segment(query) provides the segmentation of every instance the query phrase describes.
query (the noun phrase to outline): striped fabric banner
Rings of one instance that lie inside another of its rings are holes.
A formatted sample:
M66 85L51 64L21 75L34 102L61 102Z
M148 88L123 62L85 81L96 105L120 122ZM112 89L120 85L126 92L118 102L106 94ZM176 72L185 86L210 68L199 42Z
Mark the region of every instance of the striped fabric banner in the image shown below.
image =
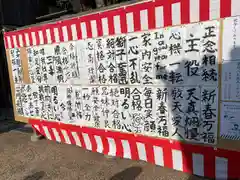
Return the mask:
M12 48L33 46L38 45L55 43L82 39L99 37L100 36L121 34L122 33L133 32L158 28L189 23L210 20L232 16L240 15L240 3L236 0L157 0L153 1L149 1L101 12L58 22L51 24L47 24L6 33L4 34L5 40L5 45L6 49Z
M30 119L29 122L35 130L39 132L47 138L47 139L68 144L73 144L94 152L97 152L112 156L116 156L134 160L141 160L161 166L171 168L180 171L204 177L220 179L240 178L240 173L238 164L240 160L240 152L238 152L220 149L215 149L212 147L188 144L184 144L177 141L171 141L167 139L163 139L124 133L118 132L106 131L104 130L59 123L55 122L43 121L34 119Z

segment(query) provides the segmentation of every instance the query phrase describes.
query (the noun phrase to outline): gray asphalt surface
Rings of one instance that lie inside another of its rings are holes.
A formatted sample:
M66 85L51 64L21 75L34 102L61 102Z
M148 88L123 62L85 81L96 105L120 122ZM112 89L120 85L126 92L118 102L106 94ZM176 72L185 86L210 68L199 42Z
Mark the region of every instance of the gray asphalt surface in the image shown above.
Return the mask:
M0 133L0 180L121 180L180 180L196 180L203 179L180 172L165 168L163 168L140 161L135 161L117 158L107 158L98 153L93 153L72 145L59 144L44 139L37 142L31 142L30 137L32 132L26 132L24 128Z

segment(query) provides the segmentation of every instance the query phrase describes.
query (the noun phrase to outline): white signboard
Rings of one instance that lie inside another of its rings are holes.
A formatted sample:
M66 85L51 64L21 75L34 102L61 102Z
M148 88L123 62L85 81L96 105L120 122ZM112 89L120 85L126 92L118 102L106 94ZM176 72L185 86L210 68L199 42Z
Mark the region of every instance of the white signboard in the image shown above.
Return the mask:
M200 143L215 144L217 140L218 88L218 53L219 21L212 21L183 26L136 33L92 39L28 48L29 66L30 77L33 84L29 85L22 85L22 88L16 87L16 97L18 113L31 117L39 117L43 119L92 127L159 137L177 139Z
M235 101L240 100L240 61L223 61L222 68L222 100L231 100Z
M221 124L220 135L222 138L236 140L240 140L240 103L228 102L223 102L221 106L221 112L222 110L221 119Z
M224 19L223 38L223 45L222 50L223 54L222 69L222 100L226 100L231 101L231 100L236 101L240 100L240 18L238 15L237 17L233 17Z
M230 17L223 20L223 36L222 51L223 61L231 61L240 60L240 50L239 52L240 44L240 16L235 16L237 17Z

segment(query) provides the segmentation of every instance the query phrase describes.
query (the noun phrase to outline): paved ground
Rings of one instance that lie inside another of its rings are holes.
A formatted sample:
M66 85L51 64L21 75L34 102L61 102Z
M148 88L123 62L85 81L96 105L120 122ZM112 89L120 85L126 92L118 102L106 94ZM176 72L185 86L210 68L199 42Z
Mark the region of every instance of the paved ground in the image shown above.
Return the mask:
M97 153L93 153L71 145L59 144L43 139L36 143L30 141L31 132L25 132L26 128L22 129L17 129L6 132L1 131L0 136L0 180L121 180L119 179L128 180L195 180L202 179L196 177L168 169L159 167L143 162L139 162L116 158L118 159L107 159L102 155Z

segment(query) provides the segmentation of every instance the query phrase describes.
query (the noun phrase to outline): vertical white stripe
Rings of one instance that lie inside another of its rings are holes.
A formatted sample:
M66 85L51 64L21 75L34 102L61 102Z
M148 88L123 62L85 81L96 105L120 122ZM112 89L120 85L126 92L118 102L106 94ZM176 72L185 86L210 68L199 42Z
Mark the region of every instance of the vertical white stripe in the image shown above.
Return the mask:
M92 145L90 140L88 134L84 133L82 133L83 137L86 147L87 150L92 150Z
M49 132L47 127L45 126L43 126L43 129L46 136L49 140L53 140L52 139Z
M7 35L7 39L8 47L11 48L12 48L11 39L10 38L12 37L8 36Z
M64 137L65 141L67 144L71 144L71 142L67 133L66 130L61 130L62 133Z
M80 141L79 137L76 132L71 132L72 135L76 143L76 145L81 147L82 145Z
M43 34L41 30L39 31L38 32L40 44L44 44Z
M60 138L59 134L55 128L52 128L53 133L57 142L61 142L61 138Z
M97 152L102 153L103 151L103 145L102 140L100 136L96 136L96 134L94 137L96 141L97 147Z
M30 46L30 42L28 33L25 33L25 36L26 46Z
M240 5L239 0L231 0L232 4L231 2L231 16L233 16L240 15Z
M226 158L216 157L215 161L216 165L216 173L215 171L216 180L219 180L217 179L221 180L225 179L226 180L228 179L228 160Z
M123 158L126 158L131 159L131 152L129 142L126 140L121 140L123 149Z
M84 38L82 39L87 38L87 33L86 24L87 23L83 22L79 25L81 26L82 38Z
M77 40L78 39L77 35L76 24L72 24L71 27L72 34L72 38L73 40Z
M192 154L193 168L193 174L199 176L204 176L204 158L202 154L198 154L194 153Z
M63 38L64 42L68 41L68 36L67 27L65 26L62 27Z
M148 30L148 10L141 10L140 13L140 18L141 30Z
M46 29L47 43L50 44L52 43L51 36L50 29Z
M190 0L190 22L198 22L200 19L200 4L199 0Z
M109 35L109 30L108 23L108 19L107 18L103 18L101 19L102 23L103 35Z
M118 15L113 17L114 25L114 30L115 34L121 34L121 25L120 16Z
M40 132L39 125L34 125L34 126L37 130L38 131Z
M32 41L32 45L36 45L36 36L35 32L31 32Z
M133 13L127 13L126 17L127 19L127 32L134 32L134 24Z
M55 40L56 42L60 42L59 33L58 29L56 28L54 28L54 34Z
M164 27L164 19L163 10L163 6L158 6L160 7L156 7L155 10L155 15L156 23L155 21L156 25L156 28Z
M181 171L183 171L183 163L182 156L182 152L178 150L172 150L173 167L173 169Z
M153 147L154 153L155 163L160 166L164 166L163 151L162 147L154 146Z
M172 7L172 25L176 25L181 24L181 10L180 3L173 3L171 9Z
M17 37L19 38L20 47L23 47L23 38L21 34Z
M210 0L210 19L216 19L220 18L220 0Z
M109 147L109 150L108 155L115 156L116 156L116 144L114 139L112 138L107 138Z
M96 20L92 20L91 23L92 37L97 37L98 35L97 29L97 25Z
M16 36L14 34L13 36L13 43L15 48L19 47L17 45L17 43Z
M146 152L145 145L142 143L138 143L137 141L136 145L137 144L138 153L139 155L139 159L146 161L147 161Z

